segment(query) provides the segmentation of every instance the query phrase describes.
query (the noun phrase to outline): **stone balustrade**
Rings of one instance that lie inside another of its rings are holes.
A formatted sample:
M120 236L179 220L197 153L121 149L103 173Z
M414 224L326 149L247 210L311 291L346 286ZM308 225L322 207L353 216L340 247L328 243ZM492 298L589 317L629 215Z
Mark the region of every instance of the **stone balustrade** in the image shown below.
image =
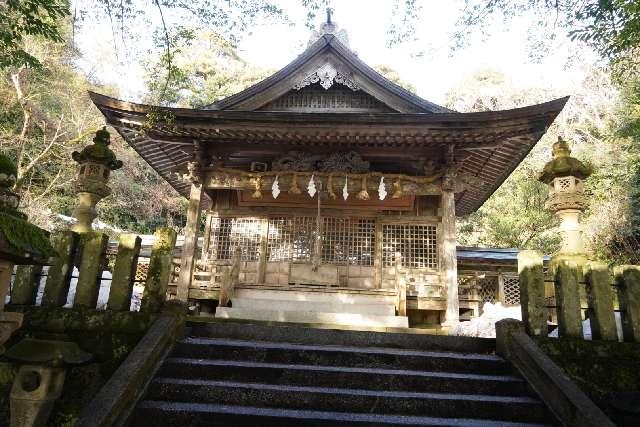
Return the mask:
M66 304L71 284L73 267L77 267L78 275L73 306L93 309L98 308L98 298L103 272L107 267L107 251L108 235L96 232L78 233L71 231L62 231L52 235L52 242L58 256L50 259L46 282L43 291L41 306L48 307L61 307ZM159 311L165 297L172 270L172 252L175 245L176 235L175 231L169 228L160 228L154 234L155 239L150 256L141 307L143 311ZM112 275L107 306L107 310L120 311L129 311L130 309L141 244L141 238L132 234L123 234L119 238L117 251L112 269ZM42 270L40 266L20 265L17 269L11 292L10 303L14 305L35 305Z
M547 322L550 317L550 308L556 310L559 337L581 338L583 334L583 319L589 319L593 340L618 340L615 312L619 312L622 328L622 340L630 342L640 342L640 267L631 265L618 266L612 270L602 263L590 261L583 265L577 262L571 257L558 257L546 280L543 271L543 255L536 251L522 251L518 257L521 304L524 325L529 335L547 336L548 332ZM555 297L555 307L548 307L545 303L545 297ZM549 288L545 289L545 282L552 285L552 292L549 296Z

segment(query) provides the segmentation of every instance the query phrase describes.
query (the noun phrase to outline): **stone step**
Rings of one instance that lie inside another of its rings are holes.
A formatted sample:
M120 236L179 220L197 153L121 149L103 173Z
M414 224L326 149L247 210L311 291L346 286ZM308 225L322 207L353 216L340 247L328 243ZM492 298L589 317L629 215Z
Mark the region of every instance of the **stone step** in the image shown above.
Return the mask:
M174 357L248 361L272 363L374 368L402 369L498 375L511 374L510 365L498 356L487 354L465 353L385 348L298 344L275 342L238 340L223 338L205 338L189 337L176 343L173 353Z
M216 307L215 318L234 319L240 319L264 321L296 323L315 324L324 324L347 325L356 328L359 326L363 327L392 328L404 328L408 327L408 318L404 316L390 316L363 314L322 312L296 311L274 310L257 310L249 308L221 307Z
M190 324L190 335L197 337L227 338L262 341L322 345L337 345L359 347L384 347L436 351L448 351L468 353L495 353L495 339L458 336L435 335L422 333L416 329L399 329L393 332L381 332L310 328L299 325L269 324L258 322L240 322L232 320L217 319L213 322L195 322Z
M530 397L516 396L497 396L477 394L461 394L376 390L329 387L314 387L193 379L159 378L152 380L145 399L162 401L212 403L231 405L251 405L261 407L344 412L365 412L383 414L414 415L428 414L435 417L454 417L488 419L525 422L544 422L548 417L544 404Z
M189 379L219 380L305 386L356 388L365 389L449 393L467 393L509 396L522 396L527 395L526 383L521 379L510 375L483 375L460 373L418 371L413 370L325 366L219 360L169 357L165 361L157 375L161 377Z
M486 419L454 418L443 418L420 416L405 416L382 414L304 410L227 405L207 403L195 403L173 402L146 400L139 404L131 421L131 425L140 426L158 426L158 420L162 420L162 426L211 425L215 419L215 425L222 426L254 425L267 426L290 426L294 425L319 426L331 426L340 425L359 426L363 425L372 426L398 425L407 426L455 426L478 427L543 427L543 424L498 421Z
M332 313L348 313L368 315L395 316L395 305L382 302L367 304L348 302L322 301L288 300L234 297L232 301L232 305L234 309L245 309L261 311L290 311L309 312Z
M266 286L246 287L240 286L235 288L234 295L237 298L270 299L283 301L290 300L298 301L329 302L347 304L395 304L397 301L397 297L392 291L361 290L353 289L354 290L325 287L310 287L306 288L296 287L270 287Z

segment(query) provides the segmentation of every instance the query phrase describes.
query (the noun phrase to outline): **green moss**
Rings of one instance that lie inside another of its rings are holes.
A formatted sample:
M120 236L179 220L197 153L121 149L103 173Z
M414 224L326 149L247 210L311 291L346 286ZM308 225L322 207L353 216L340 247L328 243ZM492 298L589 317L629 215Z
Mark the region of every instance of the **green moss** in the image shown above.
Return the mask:
M558 364L573 381L604 411L615 421L621 416L612 404L620 393L640 393L640 343L622 343L614 341L589 341L567 338L559 339L539 338L533 338L539 346L554 362Z
M49 233L46 231L22 219L4 212L0 212L0 231L9 244L15 251L15 256L24 257L28 253L32 258L41 259L47 259L56 254L49 239Z
M62 397L56 402L49 425L54 426L73 426L80 413L117 369L146 332L157 316L151 313L103 311L85 308L40 307L7 305L7 310L24 313L23 327L14 335L6 346L8 348L24 338L59 339L76 343L84 351L92 354L92 359L88 364L70 368L67 372ZM0 361L0 426L8 419L9 409L9 394L16 367L2 357Z
M570 156L571 150L566 142L560 138L553 146L553 159L545 165L538 179L548 185L554 178L568 176L574 176L580 179L584 179L591 175L592 171L589 167L584 164L579 160Z

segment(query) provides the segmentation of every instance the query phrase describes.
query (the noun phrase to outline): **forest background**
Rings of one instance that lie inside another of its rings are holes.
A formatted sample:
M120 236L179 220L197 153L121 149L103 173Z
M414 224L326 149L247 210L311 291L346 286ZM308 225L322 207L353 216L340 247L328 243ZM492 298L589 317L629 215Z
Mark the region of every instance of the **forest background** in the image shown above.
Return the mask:
M144 86L139 100L148 104L197 108L244 89L275 71L250 64L238 53L238 45L259 19L316 28L327 6L339 13L342 1L314 0L197 0L186 2L178 0L0 0L0 150L18 163L17 191L22 195L21 208L35 222L48 229L64 226L60 215L71 215L75 202L73 179L77 168L69 153L87 144L105 120L88 98L88 89L126 99L131 97L83 66L82 30L107 23L114 48L100 54L100 67L128 61L144 69ZM496 28L522 25L522 16L527 18L530 43L523 47L534 63L562 44L566 67L582 67L584 79L572 86L570 102L541 141L494 195L475 213L459 220L459 245L530 248L553 252L558 246L557 220L543 208L548 189L535 178L549 157L550 146L560 135L570 142L575 155L593 167L595 173L586 183L589 203L584 219L587 247L595 256L610 262L640 263L640 2L632 0L460 0L456 23L448 33L446 46L454 55L474 37L489 37ZM99 219L118 230L148 233L159 225L184 226L186 202L120 138L111 131L114 150L125 166L110 178L113 194L99 204ZM542 102L568 94L558 85L514 86L512 77L492 68L468 69L468 76L446 92L444 106L463 112L506 109ZM376 2L376 7L388 9L387 42L389 47L410 45L418 56L428 54L427 44L418 37L425 0L391 0ZM391 64L378 64L377 70L398 84L415 91L416 82L401 78ZM287 8L293 4L305 12L304 22L293 22Z

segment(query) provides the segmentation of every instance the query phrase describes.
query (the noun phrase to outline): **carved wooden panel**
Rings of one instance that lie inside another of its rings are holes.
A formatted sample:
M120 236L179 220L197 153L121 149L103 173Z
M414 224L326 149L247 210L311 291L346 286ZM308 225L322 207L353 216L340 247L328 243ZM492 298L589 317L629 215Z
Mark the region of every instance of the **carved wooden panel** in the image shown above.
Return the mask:
M328 89L324 89L318 83L298 90L291 90L282 96L262 107L261 110L270 111L327 112L395 112L393 110L372 96L361 90L354 91L340 84L336 84Z

